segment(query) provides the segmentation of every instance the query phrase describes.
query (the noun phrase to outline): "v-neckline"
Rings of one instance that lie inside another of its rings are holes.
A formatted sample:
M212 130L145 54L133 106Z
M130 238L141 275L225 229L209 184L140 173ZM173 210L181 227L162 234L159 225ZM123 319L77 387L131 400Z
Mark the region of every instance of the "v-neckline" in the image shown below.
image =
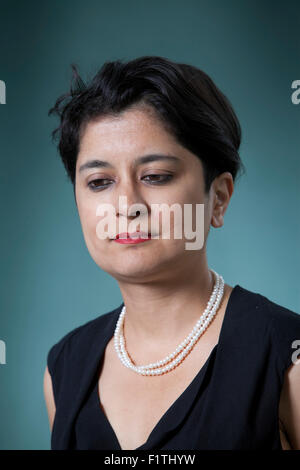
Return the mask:
M149 434L147 440L141 445L132 451L142 450L146 448L152 438L158 430L161 425L171 414L174 410L182 401L185 397L201 379L203 380L206 371L213 357L216 353L219 346L223 339L225 327L228 322L229 313L232 308L233 301L235 294L240 287L237 283L233 288L229 296L222 322L217 344L214 345L207 359L191 382L179 396L170 406L161 417ZM103 409L99 395L98 388L98 375L97 373L96 383L93 389L93 401L101 416L105 421L115 441L118 450L123 451L116 433ZM100 359L100 364L102 364L106 347L108 343L111 339L111 335L108 335L109 337L104 345L102 357ZM119 312L123 305L123 302L117 311ZM115 324L111 333L114 333Z

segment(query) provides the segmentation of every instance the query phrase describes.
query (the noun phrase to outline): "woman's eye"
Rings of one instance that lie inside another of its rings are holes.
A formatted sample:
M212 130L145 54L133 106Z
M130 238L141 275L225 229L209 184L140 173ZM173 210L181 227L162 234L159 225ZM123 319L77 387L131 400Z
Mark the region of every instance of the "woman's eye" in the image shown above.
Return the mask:
M173 175L169 174L168 175L164 174L154 174L150 175L147 175L143 177L143 179L148 178L150 178L150 180L145 180L151 184L163 184L172 179ZM96 179L91 181L86 185L93 191L97 191L102 190L109 186L111 186L110 185L112 181L108 179L102 179L98 178Z
M147 175L142 179L147 178L154 178L154 180L152 179L151 181L147 180L151 183L149 184L161 184L165 183L171 179L172 179L173 175L167 174L169 175L157 174L153 174L151 175ZM164 180L160 180L156 178L160 178L161 176L163 179Z
M103 184L102 182L108 181L108 182L112 181L108 179L96 179L94 180L93 180L88 183L88 187L93 191L105 188L106 187L110 185L108 184ZM101 182L100 183L100 184L97 183Z

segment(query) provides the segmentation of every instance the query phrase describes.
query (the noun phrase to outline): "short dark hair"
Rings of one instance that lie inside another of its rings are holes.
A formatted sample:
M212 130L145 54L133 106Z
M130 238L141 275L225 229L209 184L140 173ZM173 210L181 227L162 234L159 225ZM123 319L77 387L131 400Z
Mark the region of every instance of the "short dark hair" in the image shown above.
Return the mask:
M212 181L220 174L227 171L231 173L234 182L239 171L245 169L238 152L241 140L241 128L237 117L229 101L206 73L192 65L177 63L163 57L155 56L143 56L127 62L119 60L105 62L93 78L86 84L80 76L76 64L71 64L73 72L69 91L58 98L47 115L56 114L60 117L60 125L51 133L53 141L59 136L58 149L68 175L72 182L75 192L76 163L79 150L80 138L87 123L102 116L114 116L139 104L149 105L156 111L156 115L180 144L200 158L203 166L205 187L205 193L209 191Z

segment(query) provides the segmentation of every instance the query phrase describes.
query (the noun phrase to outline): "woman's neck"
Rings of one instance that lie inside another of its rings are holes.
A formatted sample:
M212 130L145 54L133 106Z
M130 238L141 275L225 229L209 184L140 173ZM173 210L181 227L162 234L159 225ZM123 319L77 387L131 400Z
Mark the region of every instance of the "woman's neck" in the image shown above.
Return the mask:
M126 310L124 326L125 337L129 344L139 344L151 349L158 345L167 344L173 344L187 336L205 309L211 295L215 280L213 274L206 265L201 269L196 265L183 272L170 274L166 282L129 283L121 282L119 284Z

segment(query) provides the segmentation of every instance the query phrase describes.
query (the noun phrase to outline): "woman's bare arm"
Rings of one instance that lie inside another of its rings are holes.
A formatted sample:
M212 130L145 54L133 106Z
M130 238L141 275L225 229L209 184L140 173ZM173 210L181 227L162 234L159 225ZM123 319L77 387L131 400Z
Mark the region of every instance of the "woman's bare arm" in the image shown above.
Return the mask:
M300 450L300 373L300 361L298 363L291 365L287 371L286 371L280 399L279 410L279 417L287 438L292 450Z
M47 366L46 366L43 383L44 395L47 409L49 421L50 431L52 431L53 424L55 415L56 409L53 392L51 375L50 374Z

